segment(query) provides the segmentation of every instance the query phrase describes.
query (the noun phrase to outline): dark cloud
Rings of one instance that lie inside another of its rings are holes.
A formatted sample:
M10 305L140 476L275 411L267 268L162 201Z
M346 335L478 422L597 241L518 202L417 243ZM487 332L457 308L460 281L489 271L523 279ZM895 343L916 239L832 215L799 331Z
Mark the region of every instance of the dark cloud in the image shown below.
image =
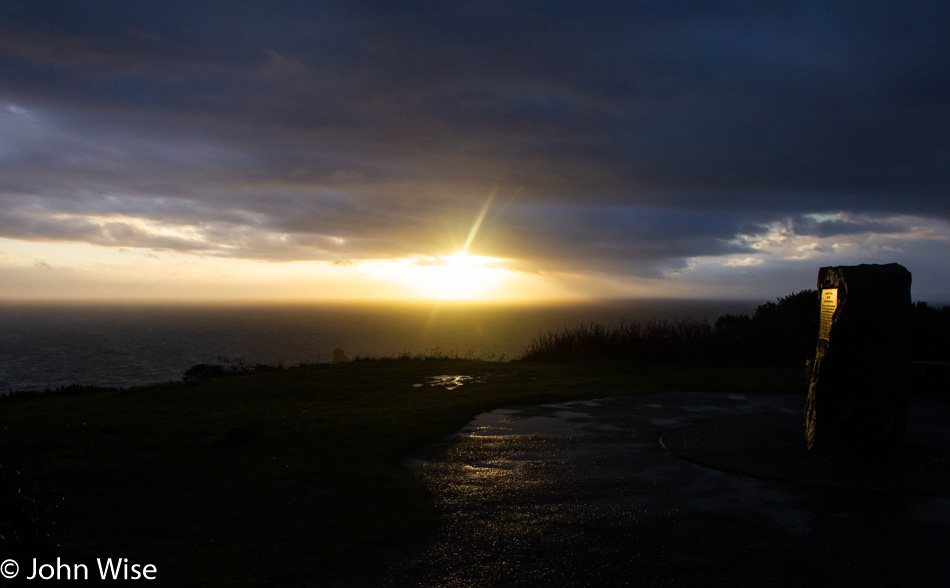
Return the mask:
M483 253L521 260L535 268L593 267L636 275L658 275L692 257L752 253L740 237L772 223L787 223L798 236L822 236L894 231L897 214L950 218L950 146L950 8L939 2L482 2L478 3L350 2L165 2L161 3L5 1L0 6L0 236L163 248L266 259L352 259L425 253L435 247L461 244L490 192L499 194L476 242ZM132 222L131 218L194 229L177 234ZM815 213L862 213L861 220L816 220Z
M823 219L812 217L801 217L792 220L791 224L793 232L798 235L806 236L825 237L851 235L866 233L901 233L912 229L905 223L898 222L892 219L888 220L874 219L859 219L855 220L842 218Z
M624 275L658 277L661 270L682 265L682 260L692 257L746 253L752 251L746 246L732 241L742 221L741 217L729 214L713 218L702 212L674 211L652 208L595 208L579 206L529 206L517 205L500 212L496 222L487 222L485 230L475 241L479 250L498 257L511 256L536 262L550 269L569 270L579 268L596 268Z

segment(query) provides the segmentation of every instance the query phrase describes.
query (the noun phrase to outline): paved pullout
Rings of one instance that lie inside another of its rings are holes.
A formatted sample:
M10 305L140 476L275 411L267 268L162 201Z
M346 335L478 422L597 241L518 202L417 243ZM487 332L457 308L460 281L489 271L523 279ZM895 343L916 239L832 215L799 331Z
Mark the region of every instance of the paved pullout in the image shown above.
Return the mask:
M432 492L443 517L443 526L429 537L369 554L338 569L313 585L358 586L845 586L946 586L950 584L950 441L946 405L913 402L906 454L881 462L848 463L806 454L802 421L804 396L671 393L499 410L479 416L466 429L410 462Z

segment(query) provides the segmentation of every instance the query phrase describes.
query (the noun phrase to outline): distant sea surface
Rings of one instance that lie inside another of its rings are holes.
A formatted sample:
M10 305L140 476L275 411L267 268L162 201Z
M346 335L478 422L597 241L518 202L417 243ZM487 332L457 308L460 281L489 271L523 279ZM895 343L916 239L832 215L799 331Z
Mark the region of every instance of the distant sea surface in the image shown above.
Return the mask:
M40 390L73 384L124 387L179 380L190 366L200 363L221 363L220 358L273 365L330 362L334 348L341 348L349 358L429 354L491 359L516 359L539 333L587 323L600 323L612 327L620 323L654 319L689 318L712 321L724 314L750 313L764 301L636 300L552 305L402 304L199 305L127 305L0 303L0 395L12 390Z

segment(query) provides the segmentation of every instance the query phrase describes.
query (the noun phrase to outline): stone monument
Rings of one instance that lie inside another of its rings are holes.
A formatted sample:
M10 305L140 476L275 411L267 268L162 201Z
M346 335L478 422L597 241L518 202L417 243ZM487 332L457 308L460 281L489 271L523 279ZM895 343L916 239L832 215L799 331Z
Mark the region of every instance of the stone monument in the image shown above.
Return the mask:
M908 323L911 310L911 273L900 264L821 267L817 278L820 295L820 327L815 359L811 367L806 413L806 437L808 449L817 452L879 455L899 447L904 438L907 416L906 368L908 357Z

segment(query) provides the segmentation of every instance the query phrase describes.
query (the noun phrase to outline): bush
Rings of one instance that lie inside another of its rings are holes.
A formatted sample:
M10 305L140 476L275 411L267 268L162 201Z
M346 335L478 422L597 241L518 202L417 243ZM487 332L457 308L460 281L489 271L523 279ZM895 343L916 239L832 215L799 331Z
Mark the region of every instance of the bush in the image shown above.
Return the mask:
M254 365L243 358L233 360L220 355L217 359L223 364L212 364L202 363L191 366L183 375L183 381L190 383L195 383L209 379L231 375L240 375L270 371L282 369L283 365L273 366L258 363Z
M600 324L583 324L579 327L540 334L522 354L522 360L560 361L610 357L658 363L745 363L783 365L801 365L814 354L818 327L818 293L814 289L799 292L759 306L752 317L745 315L725 315L718 318L713 325L692 319L680 320L657 320L634 323L624 323L612 330Z
M686 320L658 320L635 323L622 322L617 328L612 330L601 324L583 324L575 328L541 333L522 354L521 359L527 361L565 361L577 359L620 358L652 362L672 363L700 360L710 345L712 330L706 321Z
M933 307L922 301L918 301L913 305L910 320L910 352L912 360L931 361L950 361L950 306Z
M184 374L183 377L184 382L195 383L204 380L224 376L225 372L224 366L216 364L210 364L202 363L191 366Z
M522 354L521 359L528 361L562 361L608 357L660 363L705 362L742 364L801 366L814 357L818 335L820 295L817 290L803 290L758 306L752 315L722 315L711 328L706 322L688 319L684 321L666 320L622 324L613 330L599 324L583 324L577 328L541 333ZM911 358L915 360L950 361L950 306L932 307L925 302L916 302L912 309L909 327Z
M820 300L818 290L803 290L799 292L777 299L776 303L769 302L757 307L749 323L749 331L745 337L745 346L742 350L752 363L759 364L801 366L814 356L818 336Z

